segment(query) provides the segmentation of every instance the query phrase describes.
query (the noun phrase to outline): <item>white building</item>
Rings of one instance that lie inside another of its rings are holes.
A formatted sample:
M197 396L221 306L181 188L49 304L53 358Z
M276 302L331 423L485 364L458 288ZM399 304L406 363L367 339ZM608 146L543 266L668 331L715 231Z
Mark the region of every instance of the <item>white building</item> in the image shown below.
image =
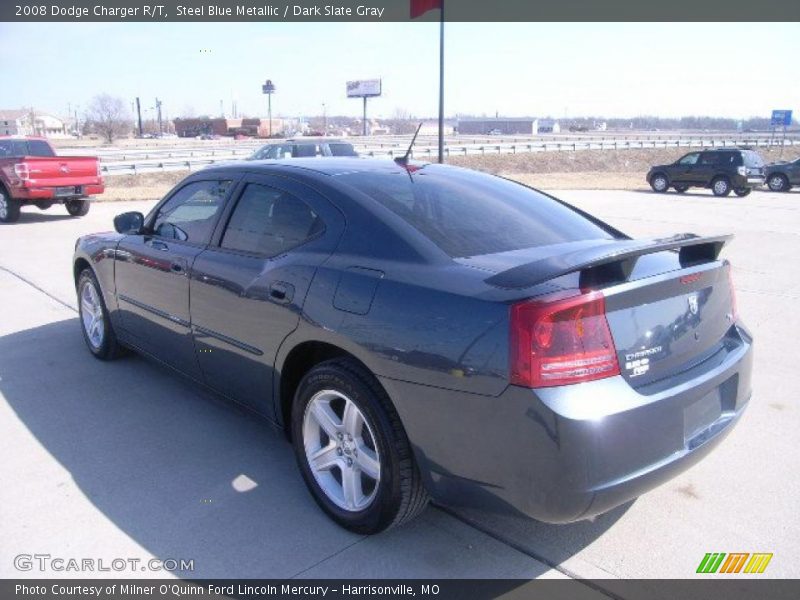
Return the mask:
M47 113L29 109L20 109L18 110L0 110L0 135L30 135L61 138L70 137L66 121Z

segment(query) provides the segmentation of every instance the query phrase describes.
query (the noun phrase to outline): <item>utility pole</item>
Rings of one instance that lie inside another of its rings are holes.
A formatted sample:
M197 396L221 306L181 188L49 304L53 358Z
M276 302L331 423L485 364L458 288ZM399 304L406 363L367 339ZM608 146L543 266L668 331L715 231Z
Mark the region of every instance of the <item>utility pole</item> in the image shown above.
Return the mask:
M141 113L141 106L139 97L136 97L136 109L138 125L139 135L140 137L143 136L143 127Z
M275 91L275 86L271 80L267 79L262 86L262 92L268 96L268 109L269 131L269 137L272 138L272 121L271 100L271 96Z
M362 135L367 137L367 98L366 94L363 98L363 128Z
M327 136L328 125L327 124L326 104L322 102L323 116L323 136Z
M162 103L157 97L155 100L155 105L157 112L157 116L159 127L159 135L163 135L162 114L161 109Z

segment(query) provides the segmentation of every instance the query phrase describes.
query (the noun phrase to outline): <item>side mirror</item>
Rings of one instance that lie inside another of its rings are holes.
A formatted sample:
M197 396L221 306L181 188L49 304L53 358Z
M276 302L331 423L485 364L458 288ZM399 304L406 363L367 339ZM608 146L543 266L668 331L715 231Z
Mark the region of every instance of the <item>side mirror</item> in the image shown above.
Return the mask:
M144 225L144 217L142 213L138 212L127 212L116 216L114 219L114 227L117 232L123 234L136 234L141 233Z

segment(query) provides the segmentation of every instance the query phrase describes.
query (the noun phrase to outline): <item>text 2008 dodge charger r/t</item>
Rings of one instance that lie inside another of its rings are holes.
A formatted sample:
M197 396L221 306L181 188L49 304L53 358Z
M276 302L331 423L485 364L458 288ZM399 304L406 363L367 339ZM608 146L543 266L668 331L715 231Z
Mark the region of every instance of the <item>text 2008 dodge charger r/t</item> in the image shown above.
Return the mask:
M138 350L265 416L289 432L305 482L321 508L344 527L369 534L403 522L420 512L429 498L445 504L467 504L518 511L545 522L564 523L600 514L664 482L702 458L732 429L750 397L752 338L737 318L729 264L717 257L728 236L707 238L686 234L665 239L633 240L595 218L542 193L505 179L449 166L374 160L325 158L231 164L194 173L176 187L146 216L130 212L115 218L116 233L85 236L78 241L73 264L84 337L93 355L110 360L124 347Z

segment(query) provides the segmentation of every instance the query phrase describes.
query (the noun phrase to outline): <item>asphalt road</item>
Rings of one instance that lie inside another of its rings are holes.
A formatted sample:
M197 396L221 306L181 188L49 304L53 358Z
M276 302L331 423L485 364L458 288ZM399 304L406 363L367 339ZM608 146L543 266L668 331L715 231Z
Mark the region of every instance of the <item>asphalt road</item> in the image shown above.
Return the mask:
M637 500L592 521L562 527L478 512L451 512L433 507L408 527L369 538L344 532L325 518L304 488L288 444L271 427L135 356L107 364L94 360L84 348L76 315L70 260L76 236L111 228L112 215L128 210L147 210L153 203L97 203L84 219L72 219L58 206L44 212L26 208L18 224L0 227L0 420L2 534L0 538L0 576L86 576L92 573L19 571L13 566L16 555L43 553L68 558L194 559L194 571L175 575L201 577L475 577L690 578L706 552L774 552L764 577L800 577L800 518L796 509L800 490L799 414L800 380L796 371L800 289L795 260L800 252L800 194L753 193L749 198L715 198L708 193L657 195L651 192L577 191L558 194L634 236L652 236L687 231L737 234L724 254L733 262L740 314L756 336L754 397L741 423L716 452L688 472ZM95 573L100 576L164 576L157 572Z

